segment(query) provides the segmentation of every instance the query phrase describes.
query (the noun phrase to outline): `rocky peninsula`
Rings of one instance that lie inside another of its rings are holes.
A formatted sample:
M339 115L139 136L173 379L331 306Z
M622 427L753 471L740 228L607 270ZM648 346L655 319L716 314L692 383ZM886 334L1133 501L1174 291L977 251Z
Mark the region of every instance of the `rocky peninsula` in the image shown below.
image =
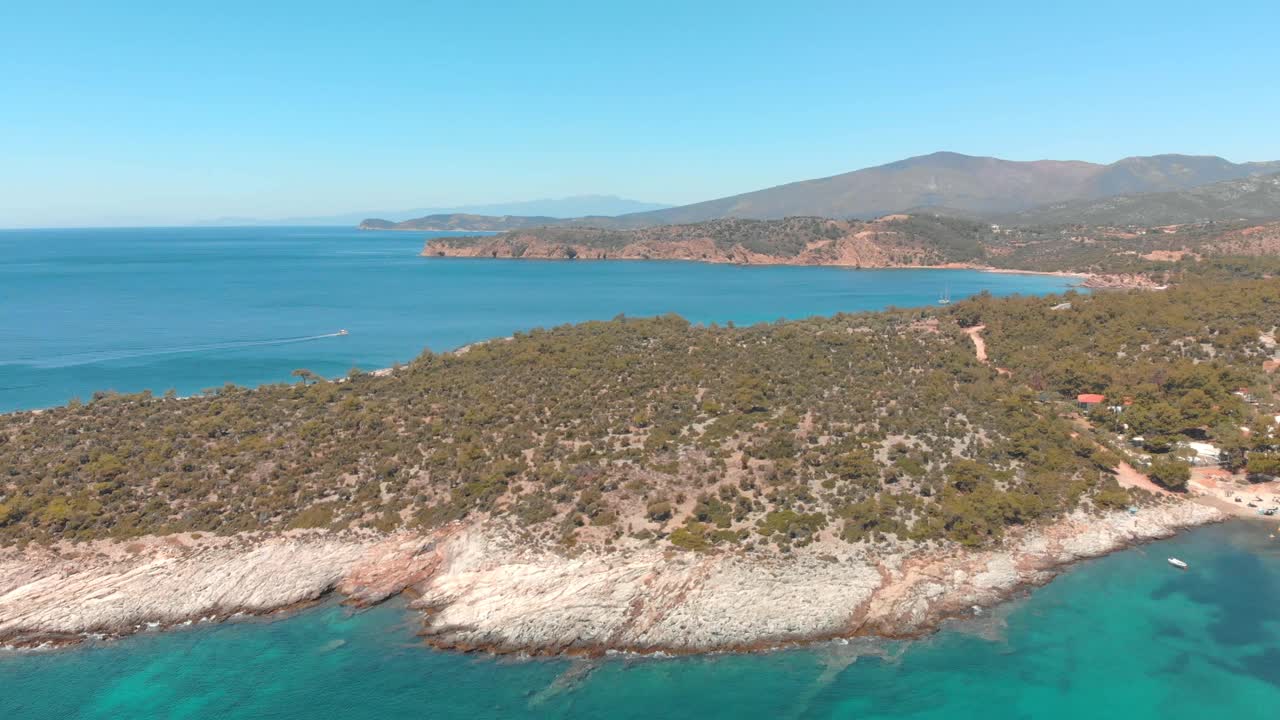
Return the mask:
M695 326L678 317L624 318L534 331L444 354L427 353L395 371L328 381L303 372L295 384L221 388L191 399L102 393L90 402L0 417L0 644L35 646L304 606L332 594L359 606L404 593L423 614L422 635L435 647L517 653L686 652L754 649L835 637L915 635L1048 580L1068 564L1225 517L1222 508L1186 499L1197 488L1185 451L1216 442L1219 463L1255 485L1280 470L1280 393L1272 367L1280 286L1268 278L1223 281L1211 278L1183 283L1160 293L1125 292L1043 297L973 297L948 306L853 314L743 327Z

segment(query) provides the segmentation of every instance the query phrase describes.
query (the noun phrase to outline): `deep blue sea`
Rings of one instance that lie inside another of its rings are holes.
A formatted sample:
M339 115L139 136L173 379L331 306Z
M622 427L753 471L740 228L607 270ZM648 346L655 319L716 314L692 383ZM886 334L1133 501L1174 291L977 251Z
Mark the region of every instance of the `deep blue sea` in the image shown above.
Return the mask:
M419 258L426 233L373 233L341 228L178 228L150 229L0 231L0 411L56 405L103 390L195 393L230 382L248 386L290 380L290 371L301 368L336 377L354 367L369 370L411 360L427 347L439 351L517 331L624 314L638 316L676 312L694 321L750 323L847 311L934 303L947 288L955 299L986 289L996 294L1053 292L1066 289L1069 281L1058 277L919 270L856 271L829 268L745 267L676 262L523 261Z
M331 605L290 616L155 633L68 651L0 653L0 719L300 718L786 718L1177 719L1273 717L1280 708L1280 542L1267 538L1270 526L1235 521L1084 564L1030 595L919 641L834 644L771 653L668 659L616 657L601 661L499 659L434 652L416 641L416 617L393 603L359 613ZM286 380L294 367L337 376L353 366L369 369L411 359L425 346L441 350L523 329L594 318L676 312L696 321L745 323L896 305L932 304L945 288L956 298L985 289L997 294L1054 292L1066 288L1063 279L950 271L862 271L636 262L568 262L423 259L416 256L425 235L308 228L0 231L0 410L48 406L101 389L195 392L230 381L246 385ZM1164 562L1172 554L1190 561L1191 570L1177 573Z

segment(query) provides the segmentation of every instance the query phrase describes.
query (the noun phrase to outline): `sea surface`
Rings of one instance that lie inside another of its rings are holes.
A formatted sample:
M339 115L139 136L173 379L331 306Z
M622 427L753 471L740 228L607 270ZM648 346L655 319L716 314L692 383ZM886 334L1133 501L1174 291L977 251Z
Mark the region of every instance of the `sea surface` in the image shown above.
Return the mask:
M305 368L326 376L341 376L353 367L370 370L414 359L425 347L440 351L518 331L625 314L644 316L676 312L695 322L750 323L847 311L933 304L944 291L956 299L978 292L1040 294L1065 290L1071 281L1058 277L929 270L856 271L836 268L746 267L678 262L537 261L422 258L418 254L428 233L361 232L345 228L176 228L172 229L0 230L0 412L58 405L102 390L195 393L230 382L248 386L289 380L292 369Z
M1280 542L1266 537L1272 526L1236 521L1087 562L1026 597L950 626L936 635L910 642L861 641L758 654L658 659L618 657L595 661L498 659L433 651L420 645L415 615L392 603L359 613L333 605L274 620L252 620L137 636L84 649L0 654L0 718L110 720L165 718L275 719L624 718L785 718L1046 720L1092 718L1132 720L1196 720L1272 718L1280 706ZM1165 562L1171 554L1189 561L1191 569L1179 572Z

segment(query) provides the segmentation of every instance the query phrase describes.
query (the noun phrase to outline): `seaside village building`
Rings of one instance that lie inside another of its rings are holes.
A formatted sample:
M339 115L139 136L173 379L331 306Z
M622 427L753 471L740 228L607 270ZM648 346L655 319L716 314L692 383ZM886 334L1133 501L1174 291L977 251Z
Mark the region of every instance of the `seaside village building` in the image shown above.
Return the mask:
M1186 444L1194 453L1191 459L1192 464L1198 466L1217 466L1221 462L1222 456L1221 449L1210 443L1193 441Z
M1078 405L1083 409L1087 411L1094 409L1105 402L1105 396L1100 394L1088 393L1082 393L1077 396Z

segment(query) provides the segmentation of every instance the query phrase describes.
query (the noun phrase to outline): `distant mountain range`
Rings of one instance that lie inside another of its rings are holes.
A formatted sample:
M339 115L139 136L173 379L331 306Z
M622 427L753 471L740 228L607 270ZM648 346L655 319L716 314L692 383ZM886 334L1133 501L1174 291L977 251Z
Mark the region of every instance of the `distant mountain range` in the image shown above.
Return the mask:
M601 216L608 217L664 209L672 206L668 204L645 202L609 195L595 195L589 194L556 199L549 199L504 203L475 205L410 212L403 217L418 217L431 214L457 214L525 216L545 216L555 218L573 218L585 216Z
M515 230L542 225L633 228L724 219L776 219L788 217L822 217L842 219L870 219L899 212L939 214L1021 224L1082 222L1086 223L1167 224L1207 219L1253 219L1280 218L1280 203L1267 183L1252 181L1280 172L1280 161L1235 163L1213 156L1165 155L1128 158L1106 165L1075 161L1015 161L940 152L834 176L788 184L695 204L603 217L604 213L560 219L547 212L535 217L510 212L498 218L481 218L479 211L452 218L439 213L398 223L382 219L367 219L361 226L370 229L437 230Z
M433 214L400 222L395 222L379 218L368 218L361 221L357 227L362 230L456 231L475 232L501 232L539 227L560 225L574 221L546 216L531 216L505 215L499 216L464 213L449 213L445 214ZM590 219L598 220L601 225L613 219L603 216L594 216Z
M871 218L902 211L943 210L980 217L1017 212L1052 203L1099 199L1122 194L1181 191L1210 183L1280 172L1280 162L1235 164L1218 157L1167 155L1127 158L1108 165L1071 161L1046 160L1025 162L940 152L826 178L797 182L702 203L621 216L618 222L631 226L695 222L726 217L757 219L773 219L791 216L817 216L839 218Z
M293 217L270 219L239 217L225 217L198 224L208 226L279 225L283 226L300 225L341 226L355 225L367 218L386 219L391 222L432 215L447 215L462 214L474 216L533 216L553 219L574 218L585 216L601 216L606 217L664 209L672 206L666 204L645 202L609 195L593 195L589 194L561 198L449 207L422 208L396 211L363 211L324 216Z

